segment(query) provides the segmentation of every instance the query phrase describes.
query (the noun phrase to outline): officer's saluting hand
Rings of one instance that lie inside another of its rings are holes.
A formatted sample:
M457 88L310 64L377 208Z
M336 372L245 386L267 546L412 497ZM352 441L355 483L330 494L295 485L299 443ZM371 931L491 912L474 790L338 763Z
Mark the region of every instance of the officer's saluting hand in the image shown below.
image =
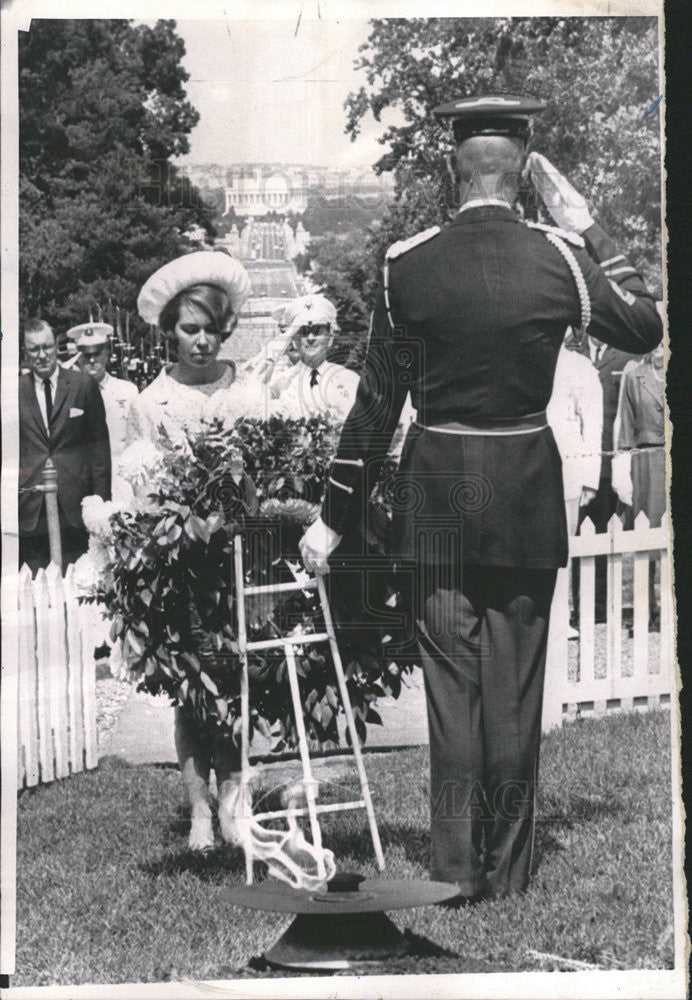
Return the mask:
M524 172L531 180L558 227L581 235L594 224L585 200L544 155L534 151L528 154Z

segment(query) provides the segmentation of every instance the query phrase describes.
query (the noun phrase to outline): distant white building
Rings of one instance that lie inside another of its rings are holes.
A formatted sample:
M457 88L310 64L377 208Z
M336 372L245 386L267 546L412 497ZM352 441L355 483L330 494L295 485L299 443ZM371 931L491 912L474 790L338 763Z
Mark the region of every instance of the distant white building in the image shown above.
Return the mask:
M223 192L223 215L228 214L232 208L238 216L260 217L274 211L280 214L305 212L311 194L318 194L328 199L351 199L370 204L380 198L391 200L393 187L391 177L387 175L376 176L370 168L351 167L337 168L313 166L300 164L250 163L229 165L225 167L215 164L184 165L180 169L201 192L203 198L215 191L214 199Z
M264 168L259 166L232 174L225 187L225 215L232 209L239 215L263 216L272 211L282 214L290 212L302 213L307 206L307 193L300 168Z

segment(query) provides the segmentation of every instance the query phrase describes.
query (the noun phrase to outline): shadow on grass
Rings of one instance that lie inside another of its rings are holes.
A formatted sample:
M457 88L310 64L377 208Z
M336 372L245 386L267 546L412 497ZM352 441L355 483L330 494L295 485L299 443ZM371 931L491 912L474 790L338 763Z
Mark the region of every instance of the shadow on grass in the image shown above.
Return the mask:
M170 762L163 761L159 762L151 761L137 763L128 761L124 758L117 754L105 754L99 757L98 765L98 769L103 772L128 770L138 772L154 771L171 772L179 772L179 768L177 764ZM97 772L88 771L83 773L88 774Z
M537 825L549 826L565 829L573 829L575 825L597 821L607 817L616 817L623 812L623 804L615 800L570 793L566 796L546 795L540 796Z
M426 867L429 859L429 831L411 823L390 823L386 821L378 821L378 829L385 854L389 846L401 849L409 862ZM325 841L337 858L347 857L355 862L371 862L373 858L373 845L369 829L366 825L356 830L351 826L346 828L335 826L330 829Z
M533 867L534 872L538 870L543 860L564 850L564 845L553 831L573 830L577 826L599 821L606 817L614 817L622 812L622 805L614 801L575 794L571 794L567 800L553 796L544 796L539 808L539 812L536 822Z
M212 850L203 852L193 851L187 848L169 853L159 859L143 863L138 866L139 870L145 874L156 877L175 877L185 873L192 874L202 882L214 884L226 882L231 875L245 875L245 861L242 849L231 845L224 845Z

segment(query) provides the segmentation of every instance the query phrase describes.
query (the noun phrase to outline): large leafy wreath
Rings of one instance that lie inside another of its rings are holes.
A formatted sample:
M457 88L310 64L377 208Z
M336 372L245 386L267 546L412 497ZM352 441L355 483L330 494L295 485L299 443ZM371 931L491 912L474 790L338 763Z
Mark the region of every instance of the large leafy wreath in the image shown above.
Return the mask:
M339 430L322 418L290 420L276 417L266 422L244 418L228 429L218 421L175 441L162 436L158 450L145 445L137 460L140 479L137 501L129 508L111 513L103 538L106 554L97 594L112 619L111 638L115 641L114 657L142 690L167 693L176 704L189 706L200 724L237 741L240 733L239 662L233 560L234 538L242 535L247 582L256 584L301 579L297 545L306 524L316 517L325 474L336 447ZM373 705L378 696L400 694L402 669L383 655L381 630L362 622L362 605L351 592L335 602L342 619L359 618L359 627L345 631L340 647L356 723L361 739L366 739L366 724L381 721ZM284 654L281 649L251 655L251 728L276 738L276 749L297 742ZM297 664L308 739L321 746L338 744L337 718L342 708L328 645L297 646ZM297 591L247 599L248 636L254 640L323 630L320 605L314 590ZM376 491L381 506L392 465ZM383 575L380 598L384 602L391 593Z

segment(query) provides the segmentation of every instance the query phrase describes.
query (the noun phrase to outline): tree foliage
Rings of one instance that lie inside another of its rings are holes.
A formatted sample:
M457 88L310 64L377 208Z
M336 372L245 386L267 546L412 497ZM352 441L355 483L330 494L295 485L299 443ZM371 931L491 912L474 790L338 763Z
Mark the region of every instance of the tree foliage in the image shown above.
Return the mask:
M532 94L546 101L547 111L535 117L533 147L546 155L586 198L599 222L641 271L654 292L661 292L660 112L645 114L659 95L658 39L656 18L429 18L373 20L368 40L359 51L355 67L365 72L366 84L348 96L346 130L355 141L365 116L371 113L377 120L396 118L382 133L383 155L374 166L377 172L394 172L396 201L384 218L370 227L363 249L362 265L379 272L387 245L428 227L446 222L458 202L444 163L452 148L450 129L431 116L430 109L455 97L504 90ZM315 272L348 313L354 293L342 297L344 283L365 291L361 324L365 325L376 282L362 283L349 245L343 242L340 260L335 256L333 243L317 241L311 246Z
M328 198L319 193L314 193L309 196L306 208L302 215L302 221L306 230L313 235L320 236L330 233L344 233L351 232L355 229L366 229L369 224L377 219L382 211L382 199L375 198L369 199L352 196L340 198Z
M41 315L61 328L85 320L96 305L110 299L132 311L141 282L158 266L193 245L184 234L199 224L208 229L207 211L186 178L168 161L189 150L188 136L200 116L186 99L184 85L188 76L181 63L185 48L173 21L159 21L153 27L122 20L33 20L30 31L19 36L20 157L20 311L22 316Z

